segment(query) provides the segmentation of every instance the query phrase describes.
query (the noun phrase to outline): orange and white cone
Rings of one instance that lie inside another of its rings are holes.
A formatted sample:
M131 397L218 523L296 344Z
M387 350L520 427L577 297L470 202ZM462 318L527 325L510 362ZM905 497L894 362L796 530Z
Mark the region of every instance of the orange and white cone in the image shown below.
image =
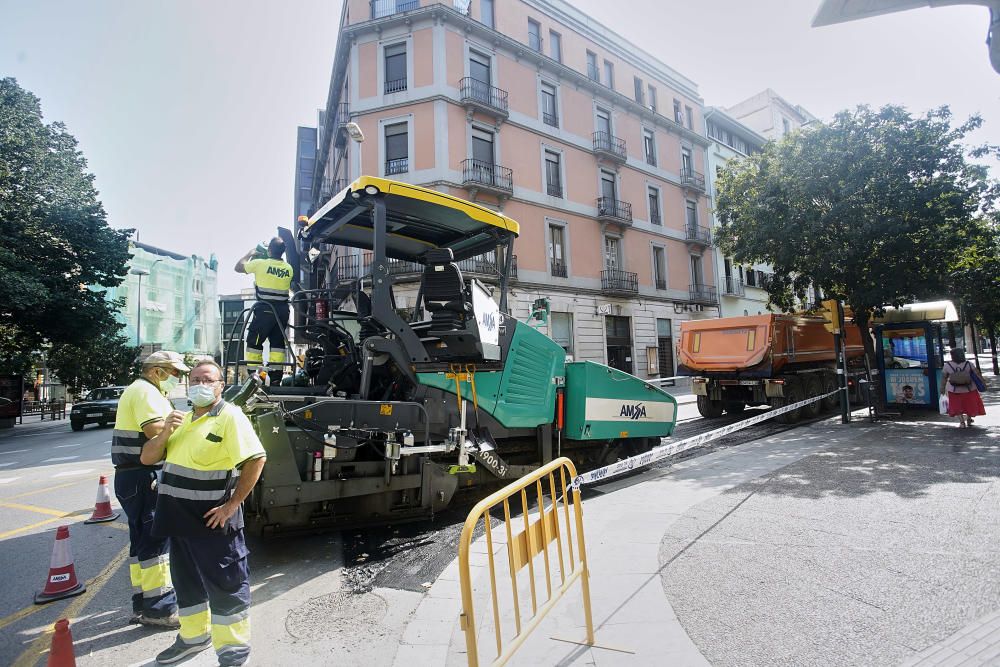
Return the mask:
M46 667L76 667L72 636L67 619L60 619L56 623Z
M111 507L110 494L107 477L102 475L99 480L99 486L94 510L91 517L83 522L86 524L91 524L111 521L120 516L120 512L114 512Z
M69 527L64 525L58 527L47 580L43 591L35 595L34 600L35 604L41 604L78 595L86 591L85 584L80 583L77 579L69 538Z

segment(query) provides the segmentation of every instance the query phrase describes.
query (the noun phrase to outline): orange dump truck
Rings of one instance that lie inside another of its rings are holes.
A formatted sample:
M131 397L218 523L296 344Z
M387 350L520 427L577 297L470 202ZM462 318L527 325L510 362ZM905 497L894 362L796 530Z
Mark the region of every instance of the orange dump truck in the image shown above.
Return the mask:
M720 417L724 412L739 413L747 406L766 405L778 407L832 391L837 388L836 357L833 335L824 328L824 320L816 317L770 314L764 315L687 321L682 323L678 354L680 375L694 376L692 384L699 411L706 418ZM849 323L846 328L849 374L861 374L864 353L859 328ZM778 417L778 421L789 423L836 407L840 400L835 396Z

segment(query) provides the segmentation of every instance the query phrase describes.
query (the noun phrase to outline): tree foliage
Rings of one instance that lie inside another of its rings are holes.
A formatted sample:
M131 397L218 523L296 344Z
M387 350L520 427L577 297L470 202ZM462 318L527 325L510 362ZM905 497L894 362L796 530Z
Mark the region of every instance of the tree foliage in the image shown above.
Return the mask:
M992 216L978 220L971 241L952 274L954 288L961 301L966 318L990 337L994 363L994 373L999 374L996 349L996 333L1000 325L1000 213L994 212Z
M90 389L101 386L126 384L137 375L134 370L139 348L130 345L127 339L118 335L105 335L92 338L77 344L66 344L54 345L48 355L48 364L56 370L61 381L74 393L78 393L83 389Z
M0 367L9 372L23 372L32 352L48 340L53 346L75 346L85 350L100 338L99 347L113 349L120 326L114 319L115 304L107 303L103 289L119 284L127 272L129 230L111 230L94 186L94 177L86 171L87 164L74 138L61 123L43 124L39 98L21 88L13 78L0 79L0 273ZM57 373L63 370L52 364Z
M953 128L951 112L945 106L916 117L897 105L874 110L864 106L838 113L831 123L808 128L766 145L761 153L730 163L719 177L716 210L724 226L719 235L721 249L740 263L766 262L774 267L775 277L768 287L772 302L785 310L792 310L796 298L803 298L810 284L820 288L826 296L843 299L852 307L859 325L865 328L873 310L946 295L951 273L976 231L975 217L991 210L995 196L985 167L968 161L967 154L977 158L993 148L985 147L968 151L961 141L982 123L977 116Z

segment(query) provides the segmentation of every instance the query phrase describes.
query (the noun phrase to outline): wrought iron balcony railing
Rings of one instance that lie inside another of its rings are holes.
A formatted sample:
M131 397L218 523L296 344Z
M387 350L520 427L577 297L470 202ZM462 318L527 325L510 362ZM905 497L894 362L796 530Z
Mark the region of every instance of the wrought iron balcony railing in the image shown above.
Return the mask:
M550 269L552 277L560 277L564 278L568 276L566 264L562 260L550 259Z
M667 289L667 282L665 277L655 277L655 285L656 289L663 290Z
M704 191L705 189L705 176L689 167L682 167L680 174L681 185L694 188Z
M385 80L385 94L389 94L404 91L407 89L407 78L401 78L399 79Z
M692 302L706 304L713 304L718 303L718 289L714 286L699 284L689 284L689 297Z
M709 228L696 224L688 223L685 228L685 240L690 243L697 243L705 245L709 245L711 240L711 234Z
M626 146L624 139L619 138L605 131L597 131L592 134L594 152L608 157L616 161L624 162L627 159Z
M620 224L631 224L633 220L631 204L629 203L606 197L601 197L596 200L597 212L597 216L599 220L616 222Z
M542 116L543 123L558 128L559 126L557 115L543 111Z
M563 189L561 183L547 183L546 190L548 195L561 198L563 195Z
M510 168L474 159L467 159L462 162L463 185L478 187L501 193L512 194L513 190L513 181L512 172Z
M419 8L420 4L419 0L370 0L371 18L373 19L385 17Z
M624 293L631 294L638 293L638 277L637 273L613 269L607 269L601 272L602 291L610 293Z
M466 77L460 80L460 94L463 103L470 103L485 111L492 111L504 116L508 115L509 111L508 98L508 92L472 77Z
M725 276L723 288L724 294L732 296L737 296L741 297L745 295L745 290L743 281L735 276Z
M386 160L385 171L385 175L392 175L405 173L409 170L408 163L408 158L399 158L395 159Z

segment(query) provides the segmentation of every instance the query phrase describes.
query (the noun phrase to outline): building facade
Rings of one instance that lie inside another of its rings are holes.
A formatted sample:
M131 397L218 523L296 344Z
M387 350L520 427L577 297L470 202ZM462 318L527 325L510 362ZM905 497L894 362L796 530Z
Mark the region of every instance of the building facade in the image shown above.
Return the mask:
M217 288L217 261L214 255L207 260L195 255L187 256L134 241L130 246L131 257L127 277L119 286L106 290L108 300L124 299L124 305L118 310L118 320L126 325L123 334L136 345L160 345L161 349L173 350L178 352L217 356L220 350L220 330Z
M730 160L741 159L759 151L766 141L764 137L741 123L720 109L712 107L705 110L706 134L711 142L706 153L712 233L720 224L714 212L717 193L717 182L720 171ZM772 272L770 265L760 264L749 266L739 265L721 252L715 253L716 273L719 277L720 307L721 317L753 315L769 312L768 297L765 286Z
M793 105L779 95L772 89L765 90L725 109L725 113L769 140L778 140L785 135L813 122L818 122L818 119L800 105Z
M575 359L600 361L643 377L670 376L674 373L673 342L682 319L718 316L718 296L705 177L704 104L694 83L562 0L516 0L504 3L502 13L494 1L436 2L429 0L346 0L326 108L321 112L312 210L361 174L377 175L431 187L497 209L521 223L521 235L515 243L516 271L510 302L513 316L526 319L536 298L548 298L552 311L548 331ZM366 139L352 142L343 127L355 122ZM489 272L489 257L472 263L472 272Z

